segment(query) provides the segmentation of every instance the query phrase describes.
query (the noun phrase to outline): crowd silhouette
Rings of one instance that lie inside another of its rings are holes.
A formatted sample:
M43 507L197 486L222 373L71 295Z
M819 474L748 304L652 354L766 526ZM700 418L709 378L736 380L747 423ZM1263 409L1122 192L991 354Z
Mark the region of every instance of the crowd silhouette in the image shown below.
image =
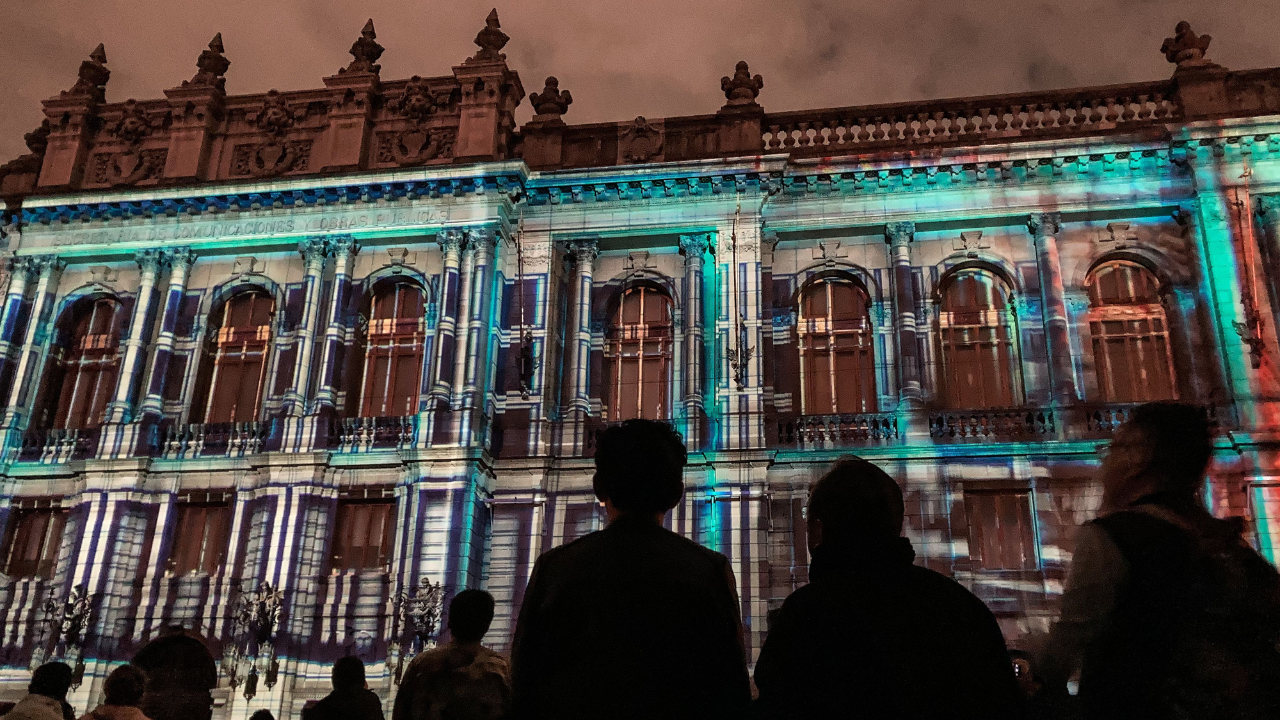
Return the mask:
M1213 447L1210 427L1197 407L1167 401L1140 406L1115 434L1100 469L1103 499L1099 517L1079 527L1058 621L1040 647L1008 649L992 611L958 582L916 564L912 542L903 536L904 498L898 483L871 462L850 455L836 462L810 489L806 519L811 581L791 594L772 620L751 679L734 576L727 558L663 527L663 516L682 499L686 448L672 426L635 419L605 430L598 439L593 487L608 516L608 527L545 553L536 562L520 609L510 661L481 644L494 615L494 597L481 590L462 590L449 603L449 641L415 657L402 678L391 720L550 720L658 718L1085 718L1091 720L1256 720L1280 717L1280 574L1245 541L1241 520L1214 518L1201 497ZM383 720L381 701L366 685L364 664L346 656L333 665L333 692L302 712L303 720ZM75 717L66 699L73 672L65 663L49 663L35 670L27 695L2 720L67 720ZM103 702L81 720L147 720L139 707L148 679L142 669L123 664L107 676ZM251 720L274 720L262 709Z

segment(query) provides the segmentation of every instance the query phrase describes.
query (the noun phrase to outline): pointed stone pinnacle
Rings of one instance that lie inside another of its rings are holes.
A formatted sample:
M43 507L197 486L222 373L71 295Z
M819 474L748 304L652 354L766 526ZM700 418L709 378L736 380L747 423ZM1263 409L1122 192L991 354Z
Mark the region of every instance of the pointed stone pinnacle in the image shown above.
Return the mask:
M218 32L211 41L208 46L210 50L216 53L221 53L225 52L222 37L220 32Z
M494 7L486 18L486 25L496 28L500 28L498 13Z
M90 59L101 65L107 62L105 51L104 44L100 43L90 55Z
M371 17L362 29L362 36L372 39L376 38L376 35L373 21Z

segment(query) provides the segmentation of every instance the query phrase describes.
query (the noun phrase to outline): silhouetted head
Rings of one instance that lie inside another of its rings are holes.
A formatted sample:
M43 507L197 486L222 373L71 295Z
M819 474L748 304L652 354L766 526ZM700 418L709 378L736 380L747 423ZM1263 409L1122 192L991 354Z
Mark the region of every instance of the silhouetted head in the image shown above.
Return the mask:
M29 693L44 696L60 701L65 699L73 678L72 668L68 664L61 662L51 662L40 666L34 672L28 688Z
M450 602L448 626L453 638L460 643L472 643L479 642L487 632L494 616L495 600L490 593L476 589L468 589L458 593Z
M1121 509L1141 497L1154 493L1166 493L1183 501L1198 504L1198 497L1212 453L1212 433L1203 409L1189 404L1173 402L1157 402L1142 405L1131 411L1129 420L1116 431L1102 464L1101 475L1104 488L1104 510Z
M118 667L109 674L105 682L105 705L138 707L146 689L147 681L146 673L141 669L133 665L128 664Z
M820 545L835 546L853 546L882 542L900 536L904 514L903 495L897 483L876 465L855 456L842 457L811 489L807 514L810 550Z
M275 720L273 715L269 710L261 709L256 711L250 716L250 720Z
M336 661L332 670L332 684L335 690L348 690L363 689L365 685L365 668L363 662L356 656L344 656Z
M592 486L597 497L619 513L649 516L666 512L678 503L683 493L683 472L687 459L687 451L680 436L670 424L650 420L634 419L606 429L599 434L595 455L596 470Z

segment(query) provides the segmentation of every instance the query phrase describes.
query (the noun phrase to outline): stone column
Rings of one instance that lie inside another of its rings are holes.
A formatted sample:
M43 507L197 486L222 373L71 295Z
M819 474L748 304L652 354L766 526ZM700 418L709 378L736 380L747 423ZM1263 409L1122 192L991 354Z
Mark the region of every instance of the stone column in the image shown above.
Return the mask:
M47 342L52 330L50 324L53 320L57 290L65 263L55 255L33 256L30 262L30 270L38 273L35 296L22 347L17 359L17 363L4 414L3 427L12 430L19 430L25 426L33 395L37 390Z
M292 389L285 393L284 403L290 416L298 417L304 414L309 393L312 362L315 346L316 329L319 322L320 297L326 260L331 251L331 241L325 237L311 237L299 243L299 252L303 258L305 266L304 283L304 305L301 326L295 338L298 348Z
M466 245L466 235L460 230L444 230L437 234L436 239L442 250L441 295L430 369L428 371L428 381L430 385L429 405L433 408L442 405L449 406L451 390L451 378L446 365L452 357L457 335L460 287L460 254Z
M169 281L162 312L159 332L153 345L153 353L145 384L146 392L137 415L158 418L163 415L163 391L172 354L176 341L176 325L180 314L182 301L185 296L190 269L196 258L195 253L188 248L183 248L171 252Z
M912 274L910 243L913 239L915 229L914 222L887 223L885 231L889 252L894 303L896 312L897 352L899 375L899 404L917 405L922 397L919 351L917 341L918 324L916 314L918 300Z
M461 249L462 257L460 275L458 308L454 337L452 379L450 386L451 407L456 409L461 407L462 391L466 380L467 340L472 298L473 277L475 260L475 248L469 233L465 232L467 244Z
M312 414L318 414L324 409L335 410L337 390L335 383L338 369L335 365L337 350L341 343L344 329L341 314L349 296L353 261L359 250L359 242L353 236L340 236L332 239L335 271L329 307L327 324L320 362L318 388L312 407Z
M585 415L590 411L589 365L592 338L591 327L591 316L594 264L599 252L597 240L578 240L572 245L577 271L577 282L573 361L573 375L571 383L570 409Z
M123 355L112 400L107 404L105 422L111 424L129 423L133 416L133 408L145 356L154 322L156 286L158 275L171 260L167 251L154 249L135 252L135 259L141 271L137 298L133 307L128 338L124 344Z
M1078 398L1071 353L1069 323L1065 303L1063 282L1056 236L1060 228L1060 213L1034 213L1029 216L1028 227L1035 244L1041 291L1043 321L1049 362L1051 397L1055 404L1068 404L1076 402Z
M1268 286L1268 290L1273 301L1280 300L1280 262L1280 195L1258 196L1255 201L1255 210L1257 217L1258 237L1256 238L1261 250L1261 255L1266 272L1260 273ZM1280 328L1280 307L1273 307L1273 317L1274 327Z
M0 311L0 376L10 361L10 356L14 345L18 319L32 271L32 260L29 256L10 259L10 271L8 287L3 308Z
M459 316L466 321L465 343L458 343L459 356L464 361L460 364L465 370L458 403L461 408L470 411L484 407L485 380L489 374L489 338L492 309L495 248L498 236L491 228L469 230L469 241L472 248L472 261L470 290L471 298L467 316ZM474 412L463 413L460 440L469 439Z
M704 257L711 247L711 235L706 233L679 236L680 252L685 256L685 305L683 313L684 321L684 370L685 384L684 401L687 426L685 434L686 442L692 447L701 443L704 408L703 363L704 344L703 291Z

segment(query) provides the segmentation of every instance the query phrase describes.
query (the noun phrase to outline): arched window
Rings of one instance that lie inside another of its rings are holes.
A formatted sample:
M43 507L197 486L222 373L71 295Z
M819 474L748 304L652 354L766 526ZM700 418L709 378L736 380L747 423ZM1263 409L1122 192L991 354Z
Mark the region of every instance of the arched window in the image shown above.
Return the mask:
M387 282L376 286L370 302L368 326L361 343L365 359L361 362L357 351L353 368L360 368L361 375L354 375L353 381L360 382L359 404L348 402L349 411L362 417L406 416L416 413L421 383L426 326L424 294L421 288L411 282Z
M1105 402L1138 403L1175 398L1174 375L1169 344L1167 319L1160 297L1158 281L1149 270L1131 261L1114 260L1103 263L1091 271L1087 281L1090 304L1089 318L1098 388Z
M268 292L258 287L237 293L227 300L212 318L193 411L193 418L207 423L252 422L258 418L267 360L271 339L271 324L276 304Z
M103 423L106 407L114 392L119 368L118 352L122 318L119 302L113 298L101 296L79 300L66 311L58 324L45 375L39 408L35 415L35 425L39 428L79 429L95 427Z
M807 285L800 297L800 317L797 326L800 360L802 413L808 415L821 414L874 412L877 408L873 338L868 295L862 287L846 279L828 278Z
M665 419L669 417L668 390L670 384L673 328L671 299L665 292L651 285L636 285L625 290L606 330L604 361L604 400L607 421L617 421L634 418Z
M960 409L1001 408L1019 405L1021 392L1013 327L1005 284L990 273L979 269L963 269L947 279L942 289L939 317L940 360L943 397L947 407Z

